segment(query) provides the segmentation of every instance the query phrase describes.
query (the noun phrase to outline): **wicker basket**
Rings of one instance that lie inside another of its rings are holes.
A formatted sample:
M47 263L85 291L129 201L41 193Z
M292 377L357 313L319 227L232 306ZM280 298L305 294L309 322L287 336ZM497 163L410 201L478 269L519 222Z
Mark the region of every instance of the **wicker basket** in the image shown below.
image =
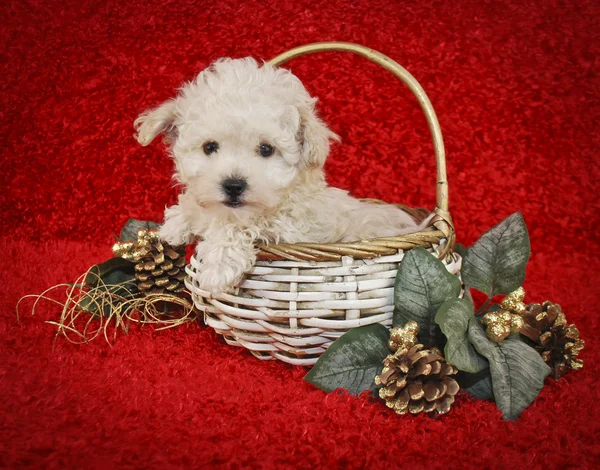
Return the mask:
M443 141L437 117L425 92L412 75L397 63L380 53L356 44L331 42L311 44L293 49L271 60L271 64L278 66L298 56L319 51L350 51L363 56L389 70L407 85L416 96L425 115L433 138L437 169L437 185L435 214L427 230L402 236L333 244L284 244L261 246L255 267L233 293L214 298L199 288L196 277L199 267L199 261L193 256L187 268L186 287L190 290L196 307L204 313L206 323L224 337L228 344L245 347L261 359L277 359L296 365L312 365L333 341L352 328L374 323L391 326L393 311L393 292L396 273L406 251L416 247L424 247L443 261L449 272L459 275L461 260L459 255L453 252L455 234L452 220L448 211L448 192ZM405 208L418 222L426 217L427 211Z

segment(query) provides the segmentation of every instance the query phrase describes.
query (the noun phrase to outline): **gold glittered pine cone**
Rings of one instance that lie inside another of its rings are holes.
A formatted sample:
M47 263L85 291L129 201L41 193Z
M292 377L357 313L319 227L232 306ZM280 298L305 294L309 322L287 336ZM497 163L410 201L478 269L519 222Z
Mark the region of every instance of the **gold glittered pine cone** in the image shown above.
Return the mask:
M570 369L577 370L583 368L583 360L576 358L584 346L584 341L579 338L579 332L575 325L567 325L567 320L559 305L546 300L543 304L528 304L523 315L525 325L520 332L536 343L535 348L541 355L543 359L551 368L551 376L555 379L559 379Z
M141 230L138 234L138 241L134 255L135 267L135 277L137 281L137 286L144 295L169 293L174 294L181 294L185 289L184 285L186 260L185 255L185 246L174 247L159 238L158 233L153 230Z
M381 386L379 393L381 398L385 400L387 406L393 409L398 414L429 412L435 412L443 414L448 412L459 389L458 383L449 376L457 373L457 368L447 363L439 350L435 348L428 350L421 344L417 344L409 348L400 347L395 353L387 356L383 361L384 367L380 375L375 377L375 384Z

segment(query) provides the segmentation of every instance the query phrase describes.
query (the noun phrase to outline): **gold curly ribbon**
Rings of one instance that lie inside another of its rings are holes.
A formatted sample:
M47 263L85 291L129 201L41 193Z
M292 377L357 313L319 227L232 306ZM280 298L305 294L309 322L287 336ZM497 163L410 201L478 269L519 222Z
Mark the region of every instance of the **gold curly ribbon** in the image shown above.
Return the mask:
M48 321L46 322L57 327L57 336L61 334L69 341L76 344L87 343L102 335L109 344L114 341L119 330L127 333L130 323L153 324L160 326L157 330L172 328L197 319L199 315L192 302L182 297L170 294L152 294L142 297L125 297L118 294L116 287L124 287L127 282L115 285L107 285L91 268L72 284L60 284L47 289L39 295L27 295L22 297L16 305L17 320L21 320L20 307L23 301L30 298L35 300L31 310L31 315L35 314L40 301L45 300L59 305L62 309L59 321ZM60 288L65 288L67 299L63 302L46 295ZM164 304L174 304L183 308L183 312L164 311ZM90 287L85 283L89 276L97 276L96 287ZM107 315L101 314L108 311Z

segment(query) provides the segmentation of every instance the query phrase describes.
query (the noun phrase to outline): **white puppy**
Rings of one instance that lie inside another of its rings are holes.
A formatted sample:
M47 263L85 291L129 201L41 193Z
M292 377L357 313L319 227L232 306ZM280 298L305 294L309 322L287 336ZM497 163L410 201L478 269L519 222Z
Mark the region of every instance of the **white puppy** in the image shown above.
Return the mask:
M200 239L196 249L202 266L199 278L200 287L216 296L238 284L256 261L256 243L292 243L303 242L326 243L351 241L376 237L394 236L420 229L409 215L392 205L374 205L354 199L346 191L326 186L323 167L329 152L329 140L337 138L315 114L316 99L311 98L299 79L287 70L264 64L260 66L252 58L220 60L199 74L195 80L184 85L176 97L141 115L135 122L138 142L146 147L159 133L166 133L176 167L175 179L185 187L177 205L167 208L159 235L168 242L177 245Z

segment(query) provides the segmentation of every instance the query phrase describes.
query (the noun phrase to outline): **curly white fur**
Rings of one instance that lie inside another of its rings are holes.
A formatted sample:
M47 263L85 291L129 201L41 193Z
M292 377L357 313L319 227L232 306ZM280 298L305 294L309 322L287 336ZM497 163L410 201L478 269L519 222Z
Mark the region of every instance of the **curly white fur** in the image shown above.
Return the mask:
M221 59L199 74L195 80L184 85L177 97L141 115L135 122L139 144L147 145L160 133L166 133L176 167L175 179L185 187L176 205L167 208L160 234L167 242L176 245L202 239L197 245L197 257L203 261L199 277L200 287L217 296L239 283L245 273L251 269L256 259L256 243L291 243L304 242L327 243L397 235L420 230L410 216L395 206L368 204L353 198L345 191L326 186L323 168L329 149L329 140L337 138L315 114L316 99L311 98L298 78L289 71L264 64L260 67L254 59ZM224 192L223 181L229 178L241 179L248 184L237 207L227 207L228 195ZM271 157L262 157L257 150L262 143L270 144L276 151ZM207 156L203 150L205 142L216 142L219 150Z

